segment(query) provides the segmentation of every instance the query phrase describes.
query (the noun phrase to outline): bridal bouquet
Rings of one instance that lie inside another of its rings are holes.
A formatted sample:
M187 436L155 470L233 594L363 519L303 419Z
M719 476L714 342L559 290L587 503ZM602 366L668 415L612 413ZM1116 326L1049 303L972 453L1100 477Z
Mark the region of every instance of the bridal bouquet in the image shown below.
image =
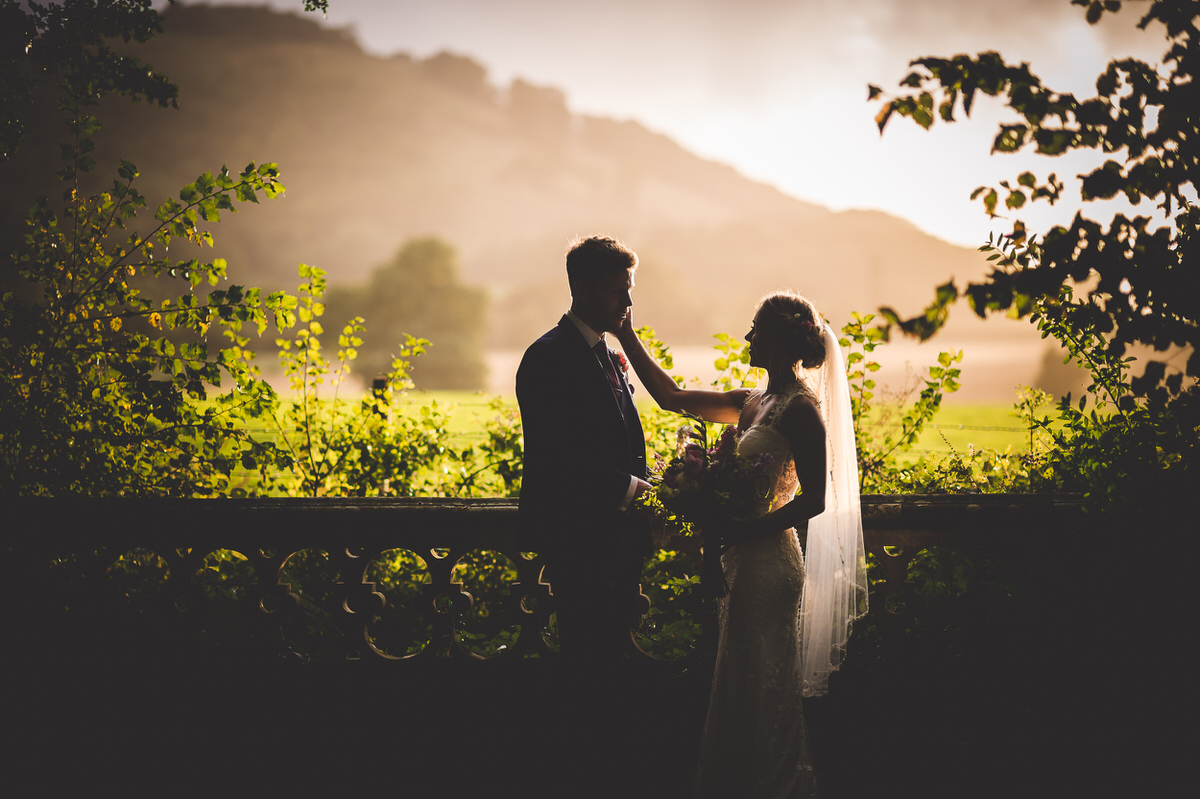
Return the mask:
M770 454L764 453L753 460L739 457L736 452L736 427L725 427L714 446L709 447L705 425L699 419L695 425L685 425L678 430L675 455L652 479L656 487L642 496L640 504L651 517L670 531L688 534L699 528L704 535L705 571L704 578L718 596L723 596L726 590L720 564L721 532L737 524L769 512L772 496L770 466L773 460Z

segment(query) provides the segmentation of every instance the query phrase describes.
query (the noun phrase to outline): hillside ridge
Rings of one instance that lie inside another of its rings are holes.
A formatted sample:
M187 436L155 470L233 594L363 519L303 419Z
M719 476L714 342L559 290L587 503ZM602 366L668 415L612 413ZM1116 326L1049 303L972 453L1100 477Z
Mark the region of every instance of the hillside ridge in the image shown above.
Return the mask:
M786 286L810 295L834 325L885 303L915 313L945 279L982 275L985 263L979 253L933 238L906 221L878 211L832 211L744 177L729 165L701 158L638 122L570 113L563 90L516 79L504 88L492 85L485 67L465 55L443 52L422 60L400 53L385 57L365 53L349 29L324 27L316 19L259 7L174 5L165 10L165 34L131 50L180 85L179 111L163 111L114 97L99 112L106 126L97 138L96 188L108 184L118 157L134 161L141 170L140 191L158 202L204 171L268 161L279 162L286 196L225 218L214 231L218 255L226 258L238 283L293 289L298 262L325 268L331 285L360 284L407 240L432 234L457 247L463 279L491 292L490 347L518 348L552 324L568 301L561 262L566 243L575 236L603 232L625 239L641 256L636 316L674 343L706 343L715 330L741 330L763 292ZM38 179L57 170L59 124L48 111L18 162L5 167L4 219L20 219L37 193L59 193Z

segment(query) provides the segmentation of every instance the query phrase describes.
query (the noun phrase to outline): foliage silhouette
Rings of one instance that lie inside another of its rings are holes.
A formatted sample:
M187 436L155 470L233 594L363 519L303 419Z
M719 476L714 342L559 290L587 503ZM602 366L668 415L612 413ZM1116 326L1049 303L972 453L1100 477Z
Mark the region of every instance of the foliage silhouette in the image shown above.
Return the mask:
M1200 375L1200 276L1195 264L1200 207L1195 204L1196 166L1200 156L1200 5L1194 0L1154 0L1137 25L1144 30L1155 21L1165 26L1169 47L1163 58L1163 72L1136 59L1114 60L1096 80L1096 97L1084 100L1046 88L1026 64L1011 66L996 52L947 58L923 57L911 62L915 69L900 84L911 92L885 101L877 117L881 134L893 115L906 116L927 130L938 118L953 123L958 107L969 117L977 93L1000 98L1020 117L1016 123L1002 125L993 142L992 152L1014 152L1032 146L1038 154L1053 156L1074 150L1096 150L1112 156L1081 179L1080 196L1085 201L1123 196L1136 205L1144 199L1154 201L1167 223L1155 228L1150 217L1115 214L1107 227L1078 213L1069 227L1056 226L1038 236L1018 218L1003 239L983 247L994 267L984 282L968 284L963 291L972 310L982 318L990 311L1044 320L1043 332L1090 328L1102 335L1112 356L1120 357L1131 344L1145 344L1160 352L1175 346L1192 350L1184 372L1193 379ZM961 292L948 282L922 315L903 321L892 308L881 309L887 325L924 339L940 328ZM1001 182L1004 207L1012 212L1041 199L1052 204L1061 197L1065 185L1053 172L1043 181L1026 171L1013 182ZM1134 396L1147 397L1160 405L1183 389L1183 373L1168 374L1164 361L1151 361L1142 376L1129 382ZM1119 0L1071 0L1084 8L1089 24L1123 7ZM981 186L973 194L994 217L1001 200L1000 190ZM1087 284L1087 290L1077 297L1068 288ZM881 98L882 89L869 87L869 99Z
M97 105L101 97L113 93L165 107L176 107L177 88L164 76L156 73L135 58L116 53L109 44L111 39L144 42L162 31L162 19L149 0L74 0L61 4L19 3L15 0L0 0L0 18L5 34L0 73L0 162L14 157L27 132L24 119L30 111L39 82L57 78L61 104L78 109Z
M0 0L0 30L4 30L0 57L0 163L14 157L27 133L26 118L31 110L40 82L56 79L61 102L78 107L96 106L104 96L114 94L164 107L177 107L178 88L168 78L132 56L118 52L111 44L117 39L142 43L163 32L162 17L150 0L71 0L41 3ZM303 10L328 12L328 0L303 0Z

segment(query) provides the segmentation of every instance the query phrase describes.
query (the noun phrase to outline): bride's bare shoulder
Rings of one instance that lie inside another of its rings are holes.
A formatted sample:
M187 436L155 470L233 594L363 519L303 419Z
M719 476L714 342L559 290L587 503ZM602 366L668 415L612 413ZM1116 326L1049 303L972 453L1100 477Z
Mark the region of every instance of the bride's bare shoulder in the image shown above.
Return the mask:
M819 432L823 435L824 425L821 415L819 404L814 396L806 392L800 392L787 399L786 404L781 408L779 423L785 435L789 433L800 434Z

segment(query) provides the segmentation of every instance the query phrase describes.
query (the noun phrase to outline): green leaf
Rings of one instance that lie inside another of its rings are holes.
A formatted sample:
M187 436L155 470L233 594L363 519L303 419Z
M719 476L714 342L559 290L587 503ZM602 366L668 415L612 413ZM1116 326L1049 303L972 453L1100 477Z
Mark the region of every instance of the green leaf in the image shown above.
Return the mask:
M958 291L956 286L952 280L946 283L938 286L936 290L935 303L943 306L956 300L958 296Z
M206 172L198 177L194 184L200 193L207 195L211 193L215 186L215 182L211 172Z
M930 128L933 122L933 116L930 110L919 105L912 109L912 120L925 129Z
M875 117L875 121L880 132L882 134L887 124L895 109L894 103L886 103L880 110Z
M998 195L995 189L989 189L983 199L985 209L989 216L995 216L995 212L998 201Z

